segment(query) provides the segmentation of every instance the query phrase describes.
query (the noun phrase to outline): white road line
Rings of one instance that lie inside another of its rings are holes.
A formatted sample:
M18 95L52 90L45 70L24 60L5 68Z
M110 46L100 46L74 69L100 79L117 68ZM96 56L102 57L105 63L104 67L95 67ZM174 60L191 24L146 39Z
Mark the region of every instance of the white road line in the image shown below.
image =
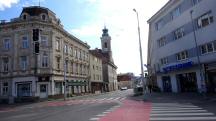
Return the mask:
M150 121L178 121L176 120L181 121L191 121L189 120L193 121L197 121L200 120L201 121L210 120L214 120L215 121L216 119L216 117L163 117L161 118L150 118Z
M107 114L99 114L95 116L99 117L102 117L106 115Z
M183 108L173 107L171 108L152 108L152 111L161 111L165 110L163 111L170 110L199 110L203 108L197 108L199 107L193 108Z
M96 121L100 119L101 118L91 118L88 120L92 120Z
M170 110L172 111L168 110L166 111L153 111L150 113L176 113L179 112L177 113L186 112L208 112L205 110Z
M150 114L150 116L201 116L214 115L213 113L168 113L164 114Z

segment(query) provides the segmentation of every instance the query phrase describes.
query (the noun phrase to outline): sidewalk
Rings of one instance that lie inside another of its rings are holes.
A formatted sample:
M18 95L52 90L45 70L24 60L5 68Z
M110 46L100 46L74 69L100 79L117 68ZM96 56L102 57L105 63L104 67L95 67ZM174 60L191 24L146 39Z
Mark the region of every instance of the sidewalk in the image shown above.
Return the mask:
M205 96L198 93L158 93L152 92L154 93L145 93L144 95L136 96L132 96L129 98L136 100L141 100L149 102L191 102L195 103L212 102L216 102L216 94L209 94L205 95Z

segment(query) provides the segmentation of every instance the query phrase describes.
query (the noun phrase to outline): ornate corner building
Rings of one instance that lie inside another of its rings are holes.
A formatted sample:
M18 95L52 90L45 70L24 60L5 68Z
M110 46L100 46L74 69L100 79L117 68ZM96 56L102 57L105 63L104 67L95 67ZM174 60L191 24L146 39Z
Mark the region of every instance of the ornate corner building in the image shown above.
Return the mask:
M62 96L64 93L64 77L66 77L67 87L67 91L69 95L74 95L84 93L88 93L90 84L89 79L89 50L90 46L67 32L68 31L64 30L59 19L54 15L56 14L47 8L36 6L30 7L24 7L19 17L13 19L9 22L1 21L0 26L0 99L9 99L9 97L15 98L24 97L35 97L46 98L50 96Z

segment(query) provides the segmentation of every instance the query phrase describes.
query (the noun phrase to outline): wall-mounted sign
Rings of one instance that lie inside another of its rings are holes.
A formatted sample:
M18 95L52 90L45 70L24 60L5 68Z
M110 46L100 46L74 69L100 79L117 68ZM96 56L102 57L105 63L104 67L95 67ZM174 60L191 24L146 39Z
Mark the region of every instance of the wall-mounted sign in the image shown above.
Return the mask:
M193 66L193 62L192 61L188 61L190 62L182 63L178 64L169 66L163 68L164 72L167 72L181 69L188 68Z

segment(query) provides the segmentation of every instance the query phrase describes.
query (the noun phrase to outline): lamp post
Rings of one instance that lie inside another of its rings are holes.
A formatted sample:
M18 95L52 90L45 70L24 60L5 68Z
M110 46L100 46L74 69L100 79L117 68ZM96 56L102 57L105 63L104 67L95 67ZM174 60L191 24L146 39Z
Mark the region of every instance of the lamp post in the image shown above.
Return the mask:
M193 29L194 42L195 42L196 53L199 69L200 73L201 85L201 92L204 93L205 93L205 84L204 77L202 71L203 73L202 68L202 66L200 61L199 52L197 40L195 30L193 19L192 14L193 14L193 10L191 10L190 13L191 20Z
M133 10L136 14L137 15L138 29L139 43L140 59L141 63L141 80L143 84L143 91L145 91L145 87L144 76L143 64L142 51L141 40L140 36L140 32L139 19L138 13L135 8L134 10L133 8Z

